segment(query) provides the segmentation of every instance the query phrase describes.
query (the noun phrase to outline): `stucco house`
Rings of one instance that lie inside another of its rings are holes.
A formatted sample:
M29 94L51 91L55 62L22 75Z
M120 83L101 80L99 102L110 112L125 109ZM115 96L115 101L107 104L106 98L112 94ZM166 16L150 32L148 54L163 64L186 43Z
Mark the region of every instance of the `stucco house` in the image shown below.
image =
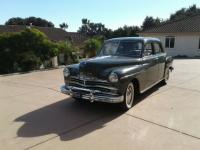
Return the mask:
M200 15L197 15L190 17L172 22L166 23L161 25L154 28L148 29L138 34L141 36L148 37L152 37L159 38L163 44L164 47L168 55L175 56L187 56L191 57L200 56Z

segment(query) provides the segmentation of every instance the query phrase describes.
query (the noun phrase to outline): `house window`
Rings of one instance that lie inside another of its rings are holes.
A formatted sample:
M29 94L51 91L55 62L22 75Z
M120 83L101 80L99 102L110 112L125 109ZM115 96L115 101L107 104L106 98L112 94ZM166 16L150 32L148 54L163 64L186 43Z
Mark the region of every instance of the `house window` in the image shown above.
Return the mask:
M175 44L175 37L173 37L169 36L171 37L166 37L165 44L165 48L174 48Z

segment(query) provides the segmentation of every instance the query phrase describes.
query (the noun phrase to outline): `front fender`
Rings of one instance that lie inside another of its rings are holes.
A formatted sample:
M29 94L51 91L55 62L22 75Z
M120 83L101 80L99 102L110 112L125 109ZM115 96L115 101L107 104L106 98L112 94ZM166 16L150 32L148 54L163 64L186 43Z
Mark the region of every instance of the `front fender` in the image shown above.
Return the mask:
M120 68L122 69L115 70L115 71L119 76L120 80L131 80L135 78L137 78L137 77L140 73L142 70L143 66L141 65L134 65L136 66L131 66Z
M136 65L132 66L125 66L116 68L112 68L112 71L110 70L112 72L114 72L118 74L119 78L119 82L114 85L119 89L119 93L122 94L124 94L125 90L126 90L127 86L133 79L138 79L136 80L140 81L138 80L141 72L142 72L143 68L143 66L141 65Z

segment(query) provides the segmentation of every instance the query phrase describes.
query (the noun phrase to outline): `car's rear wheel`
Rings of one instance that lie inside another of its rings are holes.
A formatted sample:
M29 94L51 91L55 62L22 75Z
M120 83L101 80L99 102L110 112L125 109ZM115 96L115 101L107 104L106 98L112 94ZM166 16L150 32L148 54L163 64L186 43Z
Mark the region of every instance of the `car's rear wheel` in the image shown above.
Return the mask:
M124 95L124 100L121 104L122 108L124 109L122 110L130 110L128 109L132 108L134 100L135 95L135 91L133 83L131 83L133 82L129 83L126 89L126 91Z

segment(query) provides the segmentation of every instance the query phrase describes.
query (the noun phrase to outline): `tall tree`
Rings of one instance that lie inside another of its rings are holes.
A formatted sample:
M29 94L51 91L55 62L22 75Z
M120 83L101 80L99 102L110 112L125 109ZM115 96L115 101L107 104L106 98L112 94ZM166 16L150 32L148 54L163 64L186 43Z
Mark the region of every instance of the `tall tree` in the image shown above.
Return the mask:
M69 26L68 25L68 24L63 22L63 23L59 25L60 27L61 28L65 30L67 30Z
M161 24L162 22L163 21L159 18L155 18L155 19L151 16L147 16L144 21L142 27L143 30L146 30Z
M178 10L174 13L170 15L169 19L166 19L164 22L162 19L158 18L154 18L150 16L147 16L144 21L142 27L143 30L147 30L148 29L159 25L165 23L174 21L186 18L187 17L188 17L200 14L200 8L199 8L195 5L193 5L188 8L182 8Z
M124 37L135 36L139 36L137 34L140 30L141 29L137 26L126 26L126 25L123 27L121 27L113 31L112 36L113 37Z
M97 36L104 35L107 31L108 30L105 26L104 24L100 23L96 23L90 22L90 20L84 18L83 20L82 18L82 25L79 29L78 32L81 33L85 34L91 37L93 36Z
M7 25L24 25L25 24L24 19L19 17L14 17L16 18L11 18L4 24Z
M168 21L173 21L186 18L187 17L195 15L200 14L200 8L199 8L195 5L193 5L188 8L183 8L179 10L172 14L171 15Z
M51 22L41 18L32 17L24 18L16 17L12 17L14 18L11 18L7 21L6 21L5 25L30 25L30 24L35 26L46 27L54 27L54 24Z

